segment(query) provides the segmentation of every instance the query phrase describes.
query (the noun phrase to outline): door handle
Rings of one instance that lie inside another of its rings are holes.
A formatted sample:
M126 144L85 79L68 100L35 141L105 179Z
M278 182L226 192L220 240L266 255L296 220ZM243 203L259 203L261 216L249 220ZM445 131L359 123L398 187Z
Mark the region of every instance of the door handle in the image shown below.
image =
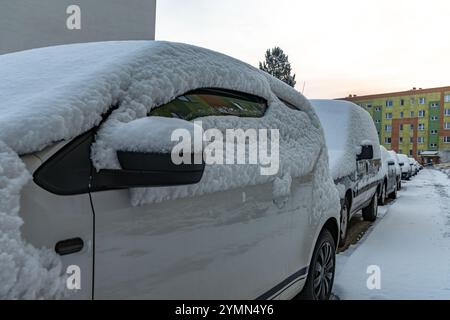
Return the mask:
M84 246L84 241L80 238L73 238L75 239L70 239L58 242L55 246L55 252L62 256L76 253L82 251L82 250Z

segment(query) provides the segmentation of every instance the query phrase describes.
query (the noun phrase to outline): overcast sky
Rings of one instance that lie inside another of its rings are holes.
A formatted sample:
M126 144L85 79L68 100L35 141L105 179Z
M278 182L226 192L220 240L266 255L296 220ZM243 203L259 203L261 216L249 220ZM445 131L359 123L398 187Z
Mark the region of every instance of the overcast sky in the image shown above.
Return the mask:
M310 98L329 98L344 97L351 93L360 95L388 91L405 90L414 87L450 86L450 1L442 0L264 0L157 0L157 39L190 43L222 52L257 66L264 56L265 50L270 47L279 46L288 54L298 79L297 88L301 90L306 82L305 93Z

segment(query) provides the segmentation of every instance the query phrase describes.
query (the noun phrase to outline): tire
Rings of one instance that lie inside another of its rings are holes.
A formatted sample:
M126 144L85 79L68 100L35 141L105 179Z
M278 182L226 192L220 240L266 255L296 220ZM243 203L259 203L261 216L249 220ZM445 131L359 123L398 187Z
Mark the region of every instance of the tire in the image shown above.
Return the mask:
M377 218L378 212L378 196L379 195L375 194L371 202L368 207L364 208L362 211L362 213L364 221L373 222L375 222Z
M307 281L299 298L303 300L317 301L322 300L329 300L332 293L333 284L334 284L336 260L336 244L330 232L325 229L320 235L314 250L311 263L309 269Z
M394 190L389 196L390 199L395 200L397 199L398 185L397 187L396 185Z
M402 190L402 180L400 179L398 183L398 187L397 190L400 191Z
M350 216L350 202L347 196L346 198L343 205L341 209L340 233L339 242L339 248L342 248L346 243L348 237L348 233Z
M386 204L387 194L387 187L386 183L383 183L383 184L380 191L381 192L378 199L378 202L380 206L384 206Z

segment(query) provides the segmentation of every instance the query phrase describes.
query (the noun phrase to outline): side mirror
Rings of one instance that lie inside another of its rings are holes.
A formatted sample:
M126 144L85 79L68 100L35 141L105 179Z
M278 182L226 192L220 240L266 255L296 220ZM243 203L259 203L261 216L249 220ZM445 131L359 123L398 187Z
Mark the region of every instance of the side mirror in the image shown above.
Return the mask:
M372 160L374 156L374 152L373 147L372 145L364 145L363 144L361 153L357 156L357 161L366 160Z
M404 165L404 163L399 163L400 167L403 167Z
M205 163L199 164L187 164L175 165L172 161L171 154L142 153L140 152L123 152L119 151L117 154L122 170L102 170L94 176L94 187L96 191L104 190L152 187L164 187L195 184L201 181L205 168ZM196 156L192 155L192 159Z
M395 166L395 162L393 161L389 161L388 164L388 166Z
M193 138L197 132L203 135L202 128L193 123L178 119L155 117L148 117L122 124L116 128L109 138L109 144L115 151L120 169L104 168L98 172L94 172L91 185L94 191L100 191L116 189L122 189L156 187L166 187L196 184L201 181L205 168L202 146L196 148ZM173 156L174 151L182 157L182 164L174 163ZM184 148L179 150L175 148L179 143L178 138L182 138Z

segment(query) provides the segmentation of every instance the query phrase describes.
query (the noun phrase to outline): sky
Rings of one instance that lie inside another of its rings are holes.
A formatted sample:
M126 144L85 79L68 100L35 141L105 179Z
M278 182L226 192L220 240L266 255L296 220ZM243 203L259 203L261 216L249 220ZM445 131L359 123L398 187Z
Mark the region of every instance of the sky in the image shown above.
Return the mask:
M297 78L297 88L310 98L339 98L354 94L360 95L439 86L450 86L450 0L276 0L157 0L156 39L188 43L212 49L232 56L255 66L264 59L265 50L279 45L288 55Z

